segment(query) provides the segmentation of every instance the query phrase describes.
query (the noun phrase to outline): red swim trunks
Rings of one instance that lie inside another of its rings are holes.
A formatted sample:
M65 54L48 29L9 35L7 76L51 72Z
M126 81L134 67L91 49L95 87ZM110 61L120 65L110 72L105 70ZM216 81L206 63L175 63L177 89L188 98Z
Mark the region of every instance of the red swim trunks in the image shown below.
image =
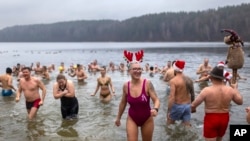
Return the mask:
M39 102L41 101L40 97L39 99L36 99L36 100L32 102L27 102L26 100L26 109L30 109L29 110L33 107L37 108L37 109L40 107Z
M205 138L212 138L219 137L223 137L226 131L228 125L229 119L229 113L206 113L204 119L204 126L203 128L204 132L203 134Z

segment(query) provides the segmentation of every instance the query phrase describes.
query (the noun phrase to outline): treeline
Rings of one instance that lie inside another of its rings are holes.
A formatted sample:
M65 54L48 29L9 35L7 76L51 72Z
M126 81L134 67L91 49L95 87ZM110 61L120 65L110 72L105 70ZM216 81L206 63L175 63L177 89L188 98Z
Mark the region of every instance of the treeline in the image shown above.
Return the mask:
M172 13L172 12L156 14L152 14L131 18L123 21L109 20L94 20L88 21L84 20L80 21L60 22L51 24L47 24L25 25L9 27L0 30L0 41L3 42L68 42L101 41L150 41L156 42L157 41L222 41L224 36L220 31L221 29L228 28L233 29L238 32L241 37L244 41L250 41L250 3L236 6L229 6L216 9L211 9L203 11L193 12L184 12Z

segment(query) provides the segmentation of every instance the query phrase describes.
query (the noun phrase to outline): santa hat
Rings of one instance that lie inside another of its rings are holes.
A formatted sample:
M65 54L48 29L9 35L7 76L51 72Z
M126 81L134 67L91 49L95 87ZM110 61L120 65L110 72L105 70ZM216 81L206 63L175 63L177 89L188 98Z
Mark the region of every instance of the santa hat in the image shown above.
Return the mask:
M225 63L222 61L218 63L217 66L218 67L225 67Z
M224 71L223 76L224 76L227 81L228 81L232 78L232 74L225 70Z
M181 60L176 60L176 61L173 66L174 70L178 71L179 72L183 72L183 70L185 65L185 61Z

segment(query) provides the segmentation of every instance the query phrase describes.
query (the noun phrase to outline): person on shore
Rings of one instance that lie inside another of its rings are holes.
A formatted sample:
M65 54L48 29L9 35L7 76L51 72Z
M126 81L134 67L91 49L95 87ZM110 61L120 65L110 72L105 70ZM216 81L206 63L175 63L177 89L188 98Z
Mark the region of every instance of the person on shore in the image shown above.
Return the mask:
M104 65L101 69L100 74L101 72L101 76L97 78L97 85L95 91L91 96L95 96L98 90L100 89L100 99L102 103L109 103L111 100L113 95L115 95L115 90L113 86L113 84L111 78L112 77L107 76L106 73L106 68Z
M116 126L120 126L121 122L120 121L123 113L126 108L127 103L131 104L130 105L128 112L128 114L126 124L127 140L131 141L134 140L138 140L138 127L142 128L141 129L142 140L145 141L151 141L152 139L154 128L154 121L153 117L157 116L159 107L160 107L160 102L158 98L153 85L150 80L145 79L141 78L142 70L141 64L137 62L133 62L129 64L129 72L131 77L130 81L124 83L123 88L123 93L119 106L119 110L115 122ZM153 108L150 107L150 99L152 99L153 103Z
M185 65L185 61L181 60L176 60L174 64L173 63L173 67L175 74L175 76L169 81L170 89L170 93L168 99L167 121L167 125L174 124L176 120L181 120L183 125L187 126L190 126L191 113L191 109L190 107L191 103L194 99L194 87L191 79L183 74L183 72Z
M210 75L209 79L211 80L212 84L212 85L203 89L195 100L193 101L191 106L192 112L196 112L196 107L199 106L204 100L205 108L205 113L203 131L203 135L206 141L207 140L214 140L221 141L225 133L228 126L230 116L229 113L230 105L231 101L235 101L234 102L239 105L242 105L243 101L243 99L240 93L237 88L237 83L230 86L225 85L223 81L224 79L223 73L223 69L216 66L215 66L211 72L210 71Z
M29 67L25 67L23 68L22 69L22 78L20 78L19 85L18 89L16 93L16 102L19 102L21 95L22 91L24 94L24 96L26 100L26 106L28 114L28 118L31 120L35 117L39 108L39 107L43 105L46 94L46 89L44 85L40 80L35 77L32 77L31 74L31 68ZM42 91L42 98L41 98L39 93L39 89L43 90Z
M85 79L87 79L87 75L82 66L83 65L77 64L77 67L73 73L74 74L70 74L71 78L72 77L78 76L77 77L78 82L84 82Z
M60 99L61 101L61 114L63 119L77 119L78 117L78 109L79 111L78 99L76 98L75 89L74 85L72 81L66 79L66 77L62 74L58 74L57 78L56 79L57 82L54 83L53 88L53 95L55 99Z
M2 96L11 96L14 92L13 93L12 88L15 92L16 90L12 83L12 69L8 67L7 69L6 67L6 74L1 75L0 77L0 81L2 89Z
M208 77L209 72L213 69L212 68L209 64L209 60L208 58L204 58L204 61L202 65L201 63L197 71L196 72L197 75L201 75L199 77L200 80L203 80L198 82L200 83L199 85L202 90L203 88L208 86L208 82L207 81L209 80Z

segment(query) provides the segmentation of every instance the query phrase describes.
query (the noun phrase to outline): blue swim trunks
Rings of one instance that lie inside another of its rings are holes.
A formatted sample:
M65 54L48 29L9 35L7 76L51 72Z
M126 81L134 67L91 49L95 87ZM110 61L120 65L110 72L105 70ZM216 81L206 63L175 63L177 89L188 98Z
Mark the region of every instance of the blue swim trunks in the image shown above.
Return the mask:
M7 90L3 89L2 92L2 96L10 96L14 93L13 92L11 89Z
M191 117L191 113L190 104L174 104L172 107L170 114L170 118L173 120L181 120L185 122L186 121L190 121Z

